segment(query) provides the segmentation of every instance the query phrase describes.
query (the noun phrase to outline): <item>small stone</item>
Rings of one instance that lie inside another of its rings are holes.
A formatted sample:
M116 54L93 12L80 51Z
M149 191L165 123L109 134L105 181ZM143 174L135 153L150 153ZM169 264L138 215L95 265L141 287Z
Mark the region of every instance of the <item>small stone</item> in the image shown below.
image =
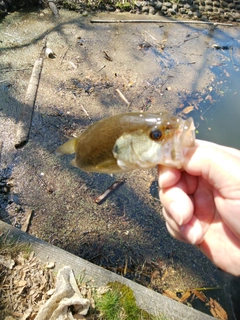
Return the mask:
M178 10L178 6L175 2L172 7L172 8L176 13Z
M48 265L47 263L45 267L48 269L53 269L55 266L55 262L49 262Z
M149 7L147 6L143 6L142 8L142 12L149 12Z
M156 11L154 7L150 7L149 10L149 14L153 14L152 15L156 14Z
M220 2L216 1L213 1L213 6L218 7L220 7Z
M106 5L106 10L111 12L115 11L115 8L114 7L110 5Z
M157 2L155 6L156 11L157 10L161 10L162 6L162 3L161 2Z
M208 5L205 7L206 12L207 11L213 12L211 11L213 11L213 7Z
M191 17L193 17L194 14L193 13L190 9L188 12L188 16Z
M167 11L167 8L164 4L161 9L163 12Z
M201 20L203 21L207 21L208 19L206 15L202 15Z
M180 8L179 11L181 14L186 14L187 12L185 8Z
M88 12L86 11L85 10L82 14L83 17L87 17L88 16Z
M195 17L200 18L202 15L202 13L198 11L195 11L194 14Z
M228 7L228 3L226 1L222 1L221 4L221 6L225 8Z
M228 6L229 9L234 9L235 8L235 4L233 3L229 3Z
M188 4L185 4L184 7L185 9L190 10L191 8L192 7Z
M172 8L172 3L170 2L165 2L164 5L168 8Z
M176 15L177 12L172 8L169 8L168 10L168 14L169 13L172 15Z

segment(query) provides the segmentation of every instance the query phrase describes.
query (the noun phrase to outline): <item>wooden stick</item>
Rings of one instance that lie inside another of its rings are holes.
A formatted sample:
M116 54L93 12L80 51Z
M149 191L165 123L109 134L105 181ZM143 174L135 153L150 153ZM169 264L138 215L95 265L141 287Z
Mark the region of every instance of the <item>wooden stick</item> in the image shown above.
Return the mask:
M25 145L28 141L31 127L34 108L40 77L43 65L43 58L38 58L35 62L32 72L32 73L27 90L25 98L25 102L23 103L20 118L17 127L16 137L15 144L15 148L19 148Z
M116 91L124 102L125 102L129 107L130 103L127 99L121 92L119 89L116 89Z
M216 22L200 21L190 21L170 20L130 20L103 20L93 19L89 21L92 23L170 23L189 24L201 24L214 25L233 26L233 24L220 23Z
M109 187L100 195L95 199L95 203L100 204L102 204L113 191L118 189L119 187L125 183L126 179L124 178L125 179L121 179L116 181Z
M29 228L29 225L31 221L33 213L33 209L32 211L31 209L27 211L26 216L26 220L22 226L21 230L25 232L27 232Z

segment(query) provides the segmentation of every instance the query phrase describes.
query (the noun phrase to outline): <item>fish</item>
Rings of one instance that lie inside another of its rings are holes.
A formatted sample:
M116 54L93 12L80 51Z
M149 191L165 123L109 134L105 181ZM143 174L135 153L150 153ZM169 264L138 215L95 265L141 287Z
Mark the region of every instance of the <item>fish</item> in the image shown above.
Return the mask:
M184 159L184 149L195 146L195 126L192 118L185 119L163 112L154 113L140 112L130 112L115 115L102 119L88 126L86 130L77 137L66 142L56 150L56 155L69 154L75 154L75 159L70 163L86 172L94 172L111 174L125 172L137 169L148 169L160 164L181 169Z

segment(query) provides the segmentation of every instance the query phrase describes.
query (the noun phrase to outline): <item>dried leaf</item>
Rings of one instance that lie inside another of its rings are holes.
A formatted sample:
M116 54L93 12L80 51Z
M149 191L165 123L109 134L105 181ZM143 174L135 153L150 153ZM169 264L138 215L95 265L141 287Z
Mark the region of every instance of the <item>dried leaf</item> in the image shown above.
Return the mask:
M28 282L24 280L20 280L17 284L18 287L21 287L26 285L27 283Z
M188 291L183 294L180 300L182 303L186 302L189 297L191 296L192 292L188 290Z
M12 269L15 264L15 261L10 258L6 256L0 255L0 264L1 264L7 268L10 269Z
M194 111L194 106L189 106L185 108L184 108L182 112L185 114L187 114L191 112L193 109Z
M181 302L181 299L177 297L175 293L169 290L165 290L163 293L163 295L175 300L176 300L180 302Z
M226 312L219 303L215 300L211 298L210 297L209 303L211 315L212 313L213 317L221 320L227 320L228 318L228 316Z
M152 272L151 277L151 282L155 279L160 275L160 272L157 270L156 270Z
M204 302L207 302L208 300L206 296L205 296L203 292L200 292L196 290L191 290L192 293L200 300Z

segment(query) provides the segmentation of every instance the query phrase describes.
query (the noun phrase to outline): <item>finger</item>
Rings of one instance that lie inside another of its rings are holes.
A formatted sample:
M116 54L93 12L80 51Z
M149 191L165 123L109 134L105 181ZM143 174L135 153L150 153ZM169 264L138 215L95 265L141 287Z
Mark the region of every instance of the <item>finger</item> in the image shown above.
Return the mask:
M168 211L177 224L180 225L188 223L192 217L194 208L193 209L193 204L190 198L184 191L179 182L178 186L167 189L160 189L159 196L160 196L160 200L166 211Z
M159 177L158 181L160 189L161 188L167 188L177 183L180 178L181 174L180 170L179 170L175 168L170 168L163 166L158 165L158 173Z
M186 242L186 241L181 235L179 229L179 225L174 221L169 213L163 208L163 215L166 221L166 226L168 231L172 237L178 240Z
M197 176L201 176L219 191L222 189L222 191L227 190L226 187L230 185L235 184L240 180L240 159L237 155L230 154L222 149L211 144L210 145L206 144L205 146L199 146L190 148L186 151L186 155L184 160L183 167L188 173ZM240 189L237 196L240 197ZM230 196L227 192L226 196L229 197Z
M240 150L234 148L228 147L221 145L215 144L215 143L202 140L200 140L196 139L195 144L196 146L209 147L218 148L218 149L228 153L229 154L236 156L240 158Z
M163 210L163 214L166 221L166 226L171 236L178 240L182 241L187 242L194 245L199 244L203 241L204 237L204 232L201 224L198 219L194 216L192 218L188 223L180 227L166 210Z
M193 215L191 219L187 224L180 226L179 231L180 229L180 234L188 243L196 245L196 244L200 244L203 241L204 237L204 231L202 226L199 220L194 216Z

